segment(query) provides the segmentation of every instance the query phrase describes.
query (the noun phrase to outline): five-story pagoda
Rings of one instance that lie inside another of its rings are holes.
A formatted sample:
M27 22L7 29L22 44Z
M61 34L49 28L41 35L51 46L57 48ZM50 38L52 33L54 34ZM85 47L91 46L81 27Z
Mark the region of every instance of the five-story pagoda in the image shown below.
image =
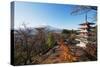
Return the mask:
M80 30L79 34L80 38L80 41L85 43L85 44L89 43L90 38L94 37L93 36L93 32L94 26L92 26L96 23L88 22L87 19L87 14L86 12L85 18L85 22L78 25L80 25Z
M85 17L85 22L78 25L82 26L80 28L80 36L85 38L89 38L87 37L92 36L92 29L95 27L91 26L95 24L95 23L88 22L87 19L87 13Z

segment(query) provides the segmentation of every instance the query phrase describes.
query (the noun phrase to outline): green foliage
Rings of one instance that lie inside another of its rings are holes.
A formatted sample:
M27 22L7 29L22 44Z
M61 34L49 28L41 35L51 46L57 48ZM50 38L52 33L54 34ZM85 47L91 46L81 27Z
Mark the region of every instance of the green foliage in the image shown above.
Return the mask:
M54 46L55 42L55 40L52 34L50 32L48 35L47 42L48 48L50 48Z
M63 29L62 34L70 34L71 32L69 30L65 29Z
M93 30L93 31L95 34L96 36L97 34L97 25L96 25Z
M73 30L71 30L63 29L62 34L77 34L76 30L71 29Z
M97 42L97 26L95 26L92 30L91 32L92 34L93 35L88 37L88 41L90 41L90 43Z
M73 45L77 43L77 41L75 39L77 38L76 34L77 36L77 31L75 30L71 30L63 29L62 33L62 37L65 39L68 44Z
M71 30L63 29L62 34L63 38L67 39L65 38L69 39L73 39L72 40L76 38L76 34L77 34L76 30L71 29L73 30Z

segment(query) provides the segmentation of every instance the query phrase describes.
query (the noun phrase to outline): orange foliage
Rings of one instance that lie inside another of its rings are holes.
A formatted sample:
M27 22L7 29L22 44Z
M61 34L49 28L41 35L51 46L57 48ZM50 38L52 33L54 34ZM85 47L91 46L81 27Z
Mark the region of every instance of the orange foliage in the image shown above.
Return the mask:
M78 57L72 55L70 49L67 45L66 46L61 38L60 43L60 49L59 47L60 51L60 52L59 56L60 54L59 58L63 61L66 61L71 62L76 61Z
M50 52L52 53L41 63L57 63L68 62L72 62L77 61L78 57L77 57L73 55L72 54L70 49L68 45L65 45L63 39L61 39L57 48L55 48L55 52L54 53ZM51 51L53 50L52 48Z

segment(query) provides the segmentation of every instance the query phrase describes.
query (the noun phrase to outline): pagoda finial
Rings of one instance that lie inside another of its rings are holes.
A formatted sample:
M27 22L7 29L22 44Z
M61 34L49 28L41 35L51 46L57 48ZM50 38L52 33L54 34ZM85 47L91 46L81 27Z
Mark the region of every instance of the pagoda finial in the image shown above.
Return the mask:
M87 12L85 15L85 21L87 24Z

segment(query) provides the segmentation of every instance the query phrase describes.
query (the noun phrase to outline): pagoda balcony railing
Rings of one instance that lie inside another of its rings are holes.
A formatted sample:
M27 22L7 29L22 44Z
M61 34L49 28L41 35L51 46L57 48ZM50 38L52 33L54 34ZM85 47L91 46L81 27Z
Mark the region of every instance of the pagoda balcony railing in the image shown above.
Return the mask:
M91 28L88 26L81 26L81 28Z
M86 30L82 30L79 32L89 32Z

